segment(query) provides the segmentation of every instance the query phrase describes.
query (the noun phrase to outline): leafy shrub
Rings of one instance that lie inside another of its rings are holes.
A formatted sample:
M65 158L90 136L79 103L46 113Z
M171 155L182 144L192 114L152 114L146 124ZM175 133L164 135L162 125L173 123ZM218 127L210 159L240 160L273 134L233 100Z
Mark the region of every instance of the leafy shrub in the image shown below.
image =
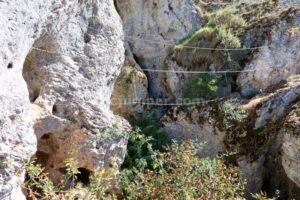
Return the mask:
M140 133L148 137L151 137L151 140L149 141L151 144L153 149L158 150L164 150L161 148L165 145L169 144L170 142L166 136L166 134L164 131L164 130L159 123L153 112L148 112L150 113L144 113L139 115L139 117L138 121L134 123L134 126L136 129L140 129Z
M184 200L189 199L237 199L242 198L244 187L244 181L241 177L238 169L233 167L226 166L221 160L206 158L199 158L195 155L199 150L199 146L191 142L185 142L180 145L175 143L167 148L167 151L158 154L158 163L160 163L156 169L157 170L147 170L140 172L135 177L133 181L129 181L122 185L127 199L180 199Z
M223 125L225 129L228 129L234 126L238 123L240 123L245 119L247 115L246 111L236 106L235 106L233 102L229 100L222 103L221 103L219 107L220 111L223 121Z
M51 180L49 179L48 174L44 172L44 168L34 160L28 161L26 165L26 169L27 175L26 180L23 186L27 193L27 197L34 200L38 199L53 200L62 200L77 199L81 200L85 199L96 200L101 200L116 199L115 195L108 193L109 189L115 187L117 180L117 173L116 175L117 168L114 164L112 168L103 168L101 171L92 173L89 178L90 182L88 186L84 186L80 183L76 183L76 175L80 174L78 167L73 159L69 159L65 161L66 165L66 183L70 180L72 181L71 187L67 188L62 184L55 186Z
M189 68L199 68L200 65L202 69L208 70L209 66L214 65L216 69L225 69L238 70L242 69L242 60L251 52L246 50L240 51L214 51L215 48L240 48L241 46L240 37L244 32L247 26L246 22L238 13L236 8L232 6L226 6L226 7L206 14L207 22L204 26L183 40L177 45L174 46L171 50L172 59L176 61L181 66ZM190 48L186 48L186 46L203 48L205 49Z
M218 76L214 75L206 74L202 74L200 75L192 78L188 80L183 90L183 98L188 98L193 99L200 98L205 99L209 99L216 98L217 96L218 87L220 84L220 80L221 80Z
M88 143L91 142L91 143L95 142L97 143L102 142L108 140L112 140L120 138L128 138L128 131L124 130L122 130L114 126L110 128L109 128L102 132L100 132L95 135L89 139Z
M143 172L146 170L154 170L158 168L158 162L157 155L158 157L158 152L163 150L163 146L169 143L167 139L163 129L162 129L154 116L154 113L145 113L139 115L139 120L133 123L135 128L129 133L129 137L128 141L127 150L124 162L122 166L122 170L120 174L120 185L124 193L124 197L129 198L134 196L133 192L130 187L132 182L136 181L138 176L143 176Z
M252 194L252 198L256 200L275 200L279 199L279 191L276 191L276 196L272 198L268 198L266 194L263 192L258 193L254 194Z
M153 168L153 165L156 158L156 151L154 150L152 145L153 137L142 134L140 129L136 129L130 132L125 160L122 166L123 169L129 169L135 171L141 171L145 169Z
M27 174L26 175L26 179L23 185L23 186L26 190L28 194L28 198L35 199L43 197L46 199L53 199L56 197L56 193L59 191L59 187L56 187L53 183L49 178L47 174L47 173L44 172L44 168L39 164L37 164L35 159L28 161L25 166Z
M66 176L66 180L70 180L72 185L76 184L75 183L76 175L80 174L80 171L78 169L78 163L74 158L70 158L65 161L66 171L66 173L65 178Z

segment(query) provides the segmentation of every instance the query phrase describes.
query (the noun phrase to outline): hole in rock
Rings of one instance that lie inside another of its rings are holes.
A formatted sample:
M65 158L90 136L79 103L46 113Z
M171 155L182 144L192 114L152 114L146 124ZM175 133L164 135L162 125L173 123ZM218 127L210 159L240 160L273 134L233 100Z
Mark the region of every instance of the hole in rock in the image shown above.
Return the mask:
M13 63L10 62L7 66L8 69L12 69L13 67Z
M90 183L90 179L89 178L92 172L91 171L84 168L78 168L78 170L80 173L81 174L77 174L76 177L77 181L83 183L81 184L88 185Z
M56 116L61 118L68 119L69 115L68 109L68 105L66 103L60 102L55 102L55 103L52 108L52 114Z
M92 39L90 35L86 33L84 36L84 41L85 43L89 43Z
M40 138L43 140L45 140L50 139L50 135L49 134L45 134Z
M67 172L66 168L59 168L59 171L64 174L68 173Z
M58 109L56 105L53 105L52 112L53 115L57 115L58 111Z
M39 78L39 75L37 71L36 65L36 59L35 54L33 51L29 53L26 58L23 67L23 77L27 84L28 92L29 90L29 98L32 103L39 97L41 88L41 84L38 78Z

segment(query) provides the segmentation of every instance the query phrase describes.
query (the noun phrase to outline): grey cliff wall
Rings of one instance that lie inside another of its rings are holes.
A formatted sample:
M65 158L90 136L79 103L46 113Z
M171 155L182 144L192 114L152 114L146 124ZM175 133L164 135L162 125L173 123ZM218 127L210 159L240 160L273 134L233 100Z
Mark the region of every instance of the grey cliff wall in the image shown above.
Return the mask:
M99 149L94 143L83 150L79 148L94 134L100 132L119 121L110 111L110 98L113 88L114 81L118 75L124 59L123 34L121 21L116 11L112 0L93 0L79 1L75 0L51 1L30 0L26 1L5 1L0 1L0 100L1 104L0 111L0 199L22 199L19 186L24 176L24 160L29 158L37 151L38 160L44 164L52 179L57 182L61 174L58 170L64 165L62 161L71 155L73 150L78 149L76 157L81 167L90 170L97 170L109 163L109 159L116 155L121 164L126 148L126 138L118 138Z

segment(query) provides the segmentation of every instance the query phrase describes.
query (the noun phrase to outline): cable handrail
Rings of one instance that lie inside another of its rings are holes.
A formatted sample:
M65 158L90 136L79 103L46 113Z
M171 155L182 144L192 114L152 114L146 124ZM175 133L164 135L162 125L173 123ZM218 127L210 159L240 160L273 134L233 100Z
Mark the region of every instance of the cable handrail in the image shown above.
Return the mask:
M143 71L161 73L174 73L191 74L219 74L236 73L247 73L254 72L257 70L231 70L213 71L193 71L175 70L170 70L152 69L142 69ZM50 54L61 55L73 58L74 56L68 54L55 52L39 48L35 47L30 48L33 50L45 52ZM77 55L81 56L82 57L87 57L86 55L77 53ZM87 59L91 60L93 59L89 58Z
M224 51L237 51L254 50L261 49L269 47L268 45L261 46L257 47L251 47L233 48L218 48L202 47L190 46L188 45L174 44L166 42L157 41L145 39L140 38L132 36L123 36L126 38L130 38L136 40L153 43L156 44L160 44L168 46L175 46L176 49L176 46L180 46L182 48L190 49L207 50Z
M170 73L174 73L191 74L219 74L236 73L245 73L254 72L257 70L229 70L213 71L192 71L176 70L164 70L148 69L142 69L143 71L154 72Z
M137 40L145 42L149 42L154 44L158 44L173 47L179 46L182 48L190 49L207 50L224 51L238 51L255 50L265 48L270 46L266 45L255 47L251 47L233 48L221 48L203 47L192 46L186 45L176 44L168 42L157 41L157 40L144 39L138 36L131 36L125 35L124 38L132 39L133 40ZM88 28L89 30L93 30L97 31L100 29L96 29L89 27Z

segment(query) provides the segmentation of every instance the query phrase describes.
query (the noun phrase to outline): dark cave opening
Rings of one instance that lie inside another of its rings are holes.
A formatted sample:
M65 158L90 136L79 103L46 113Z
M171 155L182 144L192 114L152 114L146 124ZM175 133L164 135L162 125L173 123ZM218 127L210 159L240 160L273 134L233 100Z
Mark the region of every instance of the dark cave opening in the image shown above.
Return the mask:
M84 185L88 185L90 182L90 176L92 172L89 170L85 168L78 168L78 170L80 173L76 175L76 179L77 181L82 183Z
M13 63L10 62L7 66L8 69L12 69L13 67Z

